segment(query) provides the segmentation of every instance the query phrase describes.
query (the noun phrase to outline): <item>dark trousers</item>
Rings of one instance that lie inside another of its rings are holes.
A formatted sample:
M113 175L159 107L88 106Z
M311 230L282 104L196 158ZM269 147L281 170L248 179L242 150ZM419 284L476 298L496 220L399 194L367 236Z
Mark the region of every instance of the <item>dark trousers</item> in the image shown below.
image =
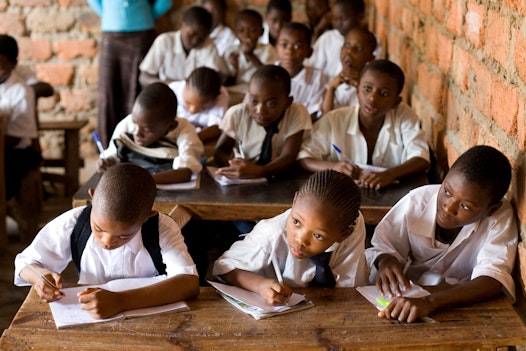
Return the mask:
M22 178L27 174L29 170L39 167L42 161L41 154L32 147L21 149L7 147L5 150L5 178L6 200L8 200L19 193Z

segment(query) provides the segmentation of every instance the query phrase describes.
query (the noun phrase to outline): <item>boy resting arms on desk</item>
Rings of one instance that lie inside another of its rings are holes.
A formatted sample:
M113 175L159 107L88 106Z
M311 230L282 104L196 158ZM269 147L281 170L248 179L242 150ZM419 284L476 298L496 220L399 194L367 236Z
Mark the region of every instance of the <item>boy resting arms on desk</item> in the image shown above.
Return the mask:
M400 321L412 322L439 309L473 303L496 296L502 288L511 300L515 299L515 286L511 275L517 249L518 233L513 209L507 200L503 199L511 181L511 169L509 161L500 151L488 146L475 146L460 156L453 165L441 185L429 185L415 189L399 201L386 215L378 225L371 242L372 247L366 250L366 255L371 272L371 282L375 281L380 293L396 297L378 316L389 319L396 318ZM403 291L410 287L410 280L422 286L441 285L442 290L422 298L403 298Z
M269 304L275 305L284 304L292 292L291 288L308 286L343 287L365 285L367 278L367 270L364 254L365 228L364 220L359 210L361 199L360 190L351 178L334 170L327 170L312 174L296 194L291 209L271 219L261 220L245 238L234 243L214 264L213 274L229 283L257 293Z
M156 186L150 174L141 167L130 164L119 164L108 169L102 176L96 188L89 190L93 205L71 209L48 223L38 234L29 246L15 257L15 284L19 286L33 284L39 296L48 302L60 299L63 279L60 274L73 259L79 273L79 284L102 284L115 279L149 277L166 274L165 280L146 287L118 292L112 292L98 288L88 288L78 294L80 305L94 318L106 318L123 311L166 304L191 298L199 294L199 281L195 265L188 252L178 225L168 216L151 210L156 194ZM87 239L84 248L73 244L73 239ZM47 285L40 275L48 279L56 288ZM81 228L76 225L88 214ZM146 244L153 241L154 245Z

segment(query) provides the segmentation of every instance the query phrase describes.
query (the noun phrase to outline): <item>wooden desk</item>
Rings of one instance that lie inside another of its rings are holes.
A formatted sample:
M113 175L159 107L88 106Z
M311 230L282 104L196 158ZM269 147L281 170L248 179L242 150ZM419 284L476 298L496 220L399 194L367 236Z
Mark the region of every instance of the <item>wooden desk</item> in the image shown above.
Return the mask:
M79 131L89 122L86 120L74 120L70 121L39 121L39 130L44 131L64 131L64 141L65 147L63 159L58 160L52 159L44 159L43 167L63 167L65 174L43 173L43 179L54 181L63 182L65 187L65 194L70 197L79 187L79 168L82 166L79 154Z
M301 172L272 180L267 183L259 184L221 186L214 181L204 170L201 179L200 189L176 191L158 190L153 209L163 213L169 213L175 205L179 205L191 214L192 218L208 220L256 220L273 217L291 207L294 194L308 177L309 174ZM377 191L373 190L362 189L362 203L361 210L367 224L377 224L394 204L412 189L427 183L425 176L420 175ZM88 188L96 186L100 178L100 174L94 174L73 196L72 207L86 205L89 201Z
M376 309L352 288L312 289L299 290L315 303L313 308L257 321L250 316L238 310L220 297L213 288L202 288L198 299L187 301L192 311L157 315L57 330L49 306L39 300L32 288L9 328L5 330L0 341L0 350L55 350L62 349L95 350L231 350L431 350L495 350L499 347L526 344L526 328L505 297L467 307L446 310L431 316L440 323L434 324L425 323L403 324L378 318Z

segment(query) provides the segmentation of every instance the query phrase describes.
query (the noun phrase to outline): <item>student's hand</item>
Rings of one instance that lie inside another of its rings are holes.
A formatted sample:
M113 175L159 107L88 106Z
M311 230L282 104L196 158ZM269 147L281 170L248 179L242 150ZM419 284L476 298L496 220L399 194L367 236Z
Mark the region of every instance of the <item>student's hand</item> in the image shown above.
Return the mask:
M349 176L355 180L358 180L362 174L362 169L359 167L355 167L351 164L347 162L343 161L339 161L334 164L333 170L335 170L341 173L343 173Z
M337 75L329 82L328 89L332 89L334 90L340 85L346 82L341 75L341 73Z
M97 161L97 172L102 173L103 173L110 167L116 164L118 162L112 157L108 157L110 158L99 158Z
M398 321L403 322L411 323L419 318L428 316L434 310L426 297L422 298L418 298L396 297L386 308L378 313L378 317L389 319L398 319Z
M252 41L248 39L243 39L245 40L240 40L241 44L240 46L241 52L245 55L253 55L253 53L257 45L257 41L253 42Z
M258 293L261 295L265 302L271 305L282 305L287 303L289 298L292 294L292 290L286 285L280 285L277 280L269 279L262 280L257 289Z
M60 299L64 296L61 292L62 284L63 279L61 275L55 272L48 270L44 270L46 271L41 271L41 274L54 284L58 289L55 289L48 285L43 279L39 278L34 280L33 286L37 292L40 298L48 302L56 301Z
M230 53L228 57L227 58L227 62L233 67L235 72L237 73L239 65L239 52L235 51L231 53Z
M364 173L362 177L356 183L370 189L375 189L377 190L381 188L389 185L397 179L392 177L389 171L382 172L370 172Z
M220 168L216 171L216 174L225 176L231 178L258 178L262 176L262 171L261 173L262 166L256 164L256 163L242 159L235 158L237 159L229 159L229 166L224 167Z
M388 295L391 298L395 296L403 296L403 290L407 290L411 287L410 282L403 273L403 266L395 257L386 254L379 257L377 264L378 270L376 281L376 287L382 296Z
M88 288L76 294L77 295L82 309L86 311L92 318L101 319L110 317L120 312L121 312L118 293L113 292L99 288Z

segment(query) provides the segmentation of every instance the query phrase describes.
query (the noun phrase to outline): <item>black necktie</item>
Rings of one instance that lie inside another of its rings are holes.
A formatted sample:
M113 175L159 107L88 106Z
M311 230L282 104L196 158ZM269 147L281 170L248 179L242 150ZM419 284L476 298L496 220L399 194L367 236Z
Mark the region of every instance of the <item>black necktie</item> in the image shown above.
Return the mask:
M331 252L324 252L317 255L309 257L311 261L316 265L316 271L314 279L310 282L309 286L314 287L334 287L336 284L335 278L329 265L329 263L331 256Z
M279 132L278 126L284 115L284 112L279 118L270 125L265 128L266 134L262 146L259 158L257 164L262 166L267 164L271 161L272 157L272 138L274 134Z

